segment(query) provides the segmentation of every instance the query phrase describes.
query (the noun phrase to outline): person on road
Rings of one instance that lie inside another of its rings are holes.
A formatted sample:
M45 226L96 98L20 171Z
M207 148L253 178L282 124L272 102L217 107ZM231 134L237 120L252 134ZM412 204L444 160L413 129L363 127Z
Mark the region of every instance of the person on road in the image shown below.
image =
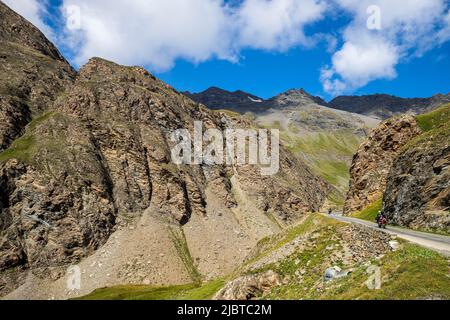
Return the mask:
M387 224L387 218L384 213L385 212L379 211L377 216L376 218L376 222L380 228L385 228Z

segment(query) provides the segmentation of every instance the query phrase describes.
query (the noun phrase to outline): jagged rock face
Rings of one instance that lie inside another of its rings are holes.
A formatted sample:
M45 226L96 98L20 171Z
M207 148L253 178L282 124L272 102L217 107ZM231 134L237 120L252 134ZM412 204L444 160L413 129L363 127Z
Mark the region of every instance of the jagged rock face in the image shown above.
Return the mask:
M403 98L382 94L374 94L376 95L358 96L341 96L336 98L329 102L329 105L334 108L351 112L377 117L380 119L386 119L402 113L411 112L418 114L424 113L432 110L446 103L450 102L450 94L445 95L439 94L429 98Z
M347 197L344 208L344 213L347 214L361 210L381 197L385 190L388 176L395 159L403 146L421 133L421 131L415 119L412 115L405 115L400 117L390 119L382 123L378 128L374 129L366 140L360 147L353 159L351 170L350 188Z
M183 93L185 94L195 101L201 103L214 110L224 109L234 111L243 114L250 112L257 114L268 112L271 109L279 110L288 107L310 104L317 104L323 106L327 106L327 103L319 97L312 96L303 89L292 89L267 100L263 99L251 94L239 90L234 92L230 92L219 88L212 87L202 92L194 94L187 92Z
M258 166L174 165L171 159L171 150L174 144L169 137L175 129L187 129L192 133L195 121L202 121L204 129L251 128L255 125L244 117L238 116L231 118L224 113L212 111L182 95L141 68L125 67L97 58L93 59L76 74L54 47L37 29L1 4L2 28L0 35L2 55L0 93L0 140L2 144L0 150L0 296L15 289L24 280L26 271L43 276L50 274L53 280L58 279L67 264L84 262L83 258L97 256L97 250L108 241L112 233L120 229L120 239L127 241L126 220L147 221L132 237L146 240L159 270L173 262L177 265L167 270L186 270L178 279L185 281L193 267L188 265L194 258L200 272L207 278L219 276L229 272L245 258L246 253L257 241L308 212L316 211L322 206L330 186L313 174L304 163L282 148L280 154L280 172L274 176L262 176ZM142 255L142 248L136 245L131 252L110 240L111 254L119 253L132 259ZM189 250L189 260L183 252L174 260L153 256L162 245L173 257L178 250ZM184 231L177 248L167 234L169 227ZM108 267L118 273L116 281L128 281L120 276L124 269L107 259ZM141 230L152 230L164 238L161 244L157 238L139 236ZM157 275L154 284L164 284L165 279ZM218 252L219 240L227 245ZM110 283L102 278L98 285Z
M268 271L264 273L259 275L249 275L238 278L230 282L213 297L213 300L226 300L231 301L235 300L240 301L250 300L258 297L270 291L274 287L278 286L282 283L281 278L279 275L272 271Z
M183 128L193 131L194 120L203 121L205 128L249 127L251 123L241 120L228 118L222 113L213 112L185 97L140 68L124 67L99 59L92 59L80 72L73 86L60 96L44 115L30 123L24 136L17 140L13 146L0 156L1 223L0 270L16 267L42 268L63 265L80 259L91 254L102 245L116 228L117 218L126 215L141 215L148 210L160 219L180 226L188 224L194 215L199 220L212 213L210 207L216 205L222 208L234 208L236 203L229 176L232 175L255 206L253 209L272 214L281 222L289 223L305 213L318 210L326 197L329 185L313 175L303 163L282 149L280 159L280 173L272 177L262 177L258 167L192 166L176 166L171 161L171 148L174 144L169 138L173 130ZM214 200L209 200L206 195L208 189L214 194Z
M13 140L23 134L25 126L31 121L32 117L43 111L56 97L66 87L72 83L76 73L54 47L37 28L11 10L0 1L0 152L9 147Z
M428 132L411 142L395 160L387 181L387 186L384 198L383 210L394 223L416 229L441 230L450 234L450 122L437 131Z

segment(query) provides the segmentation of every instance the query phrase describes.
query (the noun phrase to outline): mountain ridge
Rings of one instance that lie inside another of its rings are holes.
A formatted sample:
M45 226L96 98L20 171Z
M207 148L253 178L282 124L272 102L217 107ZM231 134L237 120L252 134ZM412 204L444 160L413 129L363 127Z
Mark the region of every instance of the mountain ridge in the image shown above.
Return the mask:
M263 99L246 92L239 90L232 92L216 87L212 87L198 93L183 92L195 101L203 104L212 109L228 109L242 114L247 112L260 113L266 112L272 108L276 109L283 106L276 102L282 97L287 97L295 95L302 95L306 98L319 105L353 113L374 117L378 119L383 120L402 113L411 112L418 114L429 112L443 104L450 102L450 93L446 94L437 94L431 97L421 98L404 98L392 95L384 94L380 94L345 96L339 96L334 98L328 102L318 96L313 96L303 89L290 89L275 96L267 99ZM259 100L257 103L251 101L248 97Z
M70 66L49 52L49 57L29 43L40 42L43 34L0 2L2 20L31 31L16 33L26 35L23 45L21 36L15 39L19 59L6 49L0 71L0 76L18 87L31 86L24 92L17 92L16 87L0 91L0 101L20 99L27 116L23 122L0 122L0 133L6 132L10 139L0 154L0 295L12 294L18 298L66 298L88 293L96 288L125 283L159 285L191 283L219 277L232 271L261 239L288 226L309 213L320 209L330 188L329 184L311 172L304 162L281 145L280 152L280 171L274 176L262 176L259 165L174 165L170 152L176 143L170 139L172 131L184 128L192 132L196 121L202 121L205 127L220 130L255 127L250 119L211 110L181 94L140 67L127 67L99 58L93 58L76 73ZM65 287L67 266L79 265L82 276L83 291L70 291ZM23 111L15 105L5 105L1 103L0 114L7 117ZM26 95L41 83L50 98L34 100L35 94ZM31 69L47 72L30 73L25 62L31 61ZM18 71L13 73L3 65ZM10 44L13 38L1 44Z

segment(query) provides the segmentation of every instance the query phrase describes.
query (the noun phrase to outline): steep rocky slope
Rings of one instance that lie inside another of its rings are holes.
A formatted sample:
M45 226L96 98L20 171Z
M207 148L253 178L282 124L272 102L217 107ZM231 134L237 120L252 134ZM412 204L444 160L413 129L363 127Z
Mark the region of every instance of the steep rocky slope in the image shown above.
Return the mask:
M212 112L177 93L142 69L122 67L100 59L94 59L82 68L74 85L41 117L30 124L26 133L1 155L0 182L2 190L2 251L1 268L22 267L40 268L57 266L76 261L90 254L103 245L115 228L119 219L147 214L156 218L148 225L157 224L161 234L169 226L183 229L179 239L188 249L196 268L205 276L217 276L230 269L244 257L246 250L262 237L278 230L279 226L299 218L302 213L318 210L322 204L327 190L326 184L311 174L305 165L285 151L281 153L281 172L275 177L262 177L257 167L189 166L175 166L170 159L171 142L168 138L173 129L184 128L193 129L194 120L202 120L207 127L223 129L233 126L247 127L251 124L227 118L222 114ZM174 256L175 263L183 265L184 261ZM163 266L152 270L161 274ZM236 243L231 247L223 245L227 243ZM152 260L165 259L157 256Z
M35 79L34 83L56 86L46 88L49 97L34 105L33 93L24 100L29 106L31 122L23 129L17 131L17 138L0 156L0 295L12 292L11 298L63 298L90 292L95 288L126 283L141 284L179 284L217 277L229 272L242 261L258 240L280 230L309 212L316 211L322 206L329 189L328 184L314 175L304 163L282 147L280 157L280 172L274 176L262 176L259 166L174 165L171 160L171 149L175 143L169 137L175 129L185 128L192 132L195 121L203 121L205 129L250 128L255 124L240 116L230 117L224 113L212 111L182 95L141 68L121 66L95 57L82 68L71 86L74 75L71 67L66 88L51 79L66 79L66 73L57 68L46 70L49 78ZM55 58L57 53L41 45L47 43L33 27L20 18L17 34L26 34L25 40L13 37L21 46L36 42L36 47L27 47L23 54L25 60L38 56L43 59ZM67 265L78 263L82 273L82 290L75 292L67 291L65 277ZM17 70L11 66L0 75L3 81ZM0 112L7 115L11 106L2 104ZM16 25L15 20L1 27L6 29ZM67 64L51 61L54 66Z
M377 119L330 108L324 100L308 93L303 89L292 89L267 100L260 99L239 91L233 93L217 88L211 88L203 92L195 95L190 95L193 99L213 109L226 109L243 114L251 112L256 123L263 127L280 129L282 133L282 138L291 151L303 158L311 169L334 186L334 191L330 193L328 205L336 207L342 206L348 188L349 174L348 174L353 154L366 136L368 131L379 123Z
M368 138L362 143L354 157L350 171L350 188L346 200L343 213L348 214L361 210L368 205L381 198L385 190L388 175L396 157L399 153L402 147L406 144L413 138L419 135L421 131L415 119L412 115L407 115L396 118L390 119L384 122L378 127L372 131Z
M334 109L318 104L319 100L302 90L292 90L270 99L271 107L267 112L255 114L255 120L260 126L281 129L282 138L291 151L303 158L312 170L333 185L334 189L329 198L331 206L338 207L342 205L348 186L349 177L348 173L352 158L358 146L365 138L369 130L378 124L377 120L371 118Z
M394 223L416 229L423 229L433 231L443 231L450 234L450 104L430 113L418 118L421 128L426 132L407 144L396 158L390 171L384 196L383 210ZM430 118L436 120L430 128L427 123Z
M30 122L32 118L44 110L66 86L71 84L75 76L75 72L57 50L45 37L40 31L10 9L0 1L0 124L0 151L5 150L12 142L16 138L23 134L25 126Z
M242 265L227 277L201 284L157 288L146 286L119 286L99 289L81 299L104 299L192 299L249 300L254 299L281 300L309 300L314 299L357 300L448 299L450 295L450 287L448 283L448 259L432 251L407 243L379 230L374 230L363 226L345 224L320 215L312 214L294 226L277 234L261 240Z
M383 94L374 94L376 95L356 96L341 96L336 98L329 102L329 105L334 108L347 111L366 115L379 118L380 119L386 119L399 114L410 112L417 114L426 113L446 103L450 103L450 94L438 94L429 98L404 98Z
M352 177L349 191L345 206L345 213L349 214L370 207L376 202L380 202L380 207L393 223L415 229L419 229L449 233L450 215L449 186L449 149L450 133L449 129L450 111L450 105L445 105L431 112L417 117L407 115L388 120L375 130L363 144L354 158L352 169Z

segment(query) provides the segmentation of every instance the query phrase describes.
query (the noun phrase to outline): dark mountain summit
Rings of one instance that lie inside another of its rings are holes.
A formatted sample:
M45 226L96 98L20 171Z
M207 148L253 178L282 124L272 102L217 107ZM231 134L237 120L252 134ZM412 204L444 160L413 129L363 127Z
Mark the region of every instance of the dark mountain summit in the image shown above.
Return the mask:
M354 96L341 96L336 98L329 102L329 105L334 108L342 110L376 117L382 119L386 119L400 113L405 113L409 111L418 114L424 113L432 110L446 103L450 103L450 94L445 95L439 94L429 98L402 98L390 95L382 94L374 94L376 95Z
M185 94L195 101L203 104L214 110L231 110L236 112L243 113L250 111L253 112L257 112L263 108L264 110L263 99L251 94L239 90L234 92L232 92L215 87L212 87L202 92L193 94L194 93L185 92Z
M322 106L327 106L328 104L321 98L317 96L314 96L310 94L303 89L291 89L274 97L266 101L266 105L271 108L276 109L281 109L285 107L291 107L297 105L302 105L309 104L313 103Z
M327 106L327 103L319 97L316 97L309 94L303 89L292 89L274 97L266 100L240 90L233 92L227 91L216 87L212 87L200 93L193 94L185 91L185 94L195 101L203 104L209 108L215 110L220 110L224 109L234 111L243 114L247 112L262 113L267 111L272 108L276 109L291 106L294 104L315 103L323 106Z
M376 118L382 120L402 113L411 112L416 114L420 114L428 112L446 103L450 103L450 94L445 95L439 94L429 98L402 98L390 95L382 94L359 96L339 96L327 103L325 100L320 97L311 95L303 89L291 89L272 98L265 100L248 93L241 91L230 92L216 87L212 87L202 92L194 94L187 92L185 94L195 101L201 103L214 110L221 109L225 109L237 112L243 114L247 112L260 113L266 112L270 109L277 109L312 103L323 106Z

